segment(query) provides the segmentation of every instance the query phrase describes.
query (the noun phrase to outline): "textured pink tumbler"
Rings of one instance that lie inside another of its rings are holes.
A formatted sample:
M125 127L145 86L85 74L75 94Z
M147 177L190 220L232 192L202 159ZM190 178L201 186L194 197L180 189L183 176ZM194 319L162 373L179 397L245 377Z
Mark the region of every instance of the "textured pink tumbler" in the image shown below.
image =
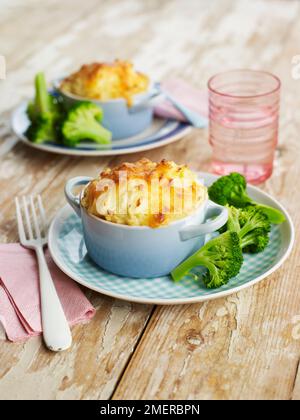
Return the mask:
M215 75L208 81L209 95L209 122L210 129L209 140L213 149L212 168L214 172L223 175L233 172L239 172L245 175L248 181L252 183L261 183L272 175L274 155L278 137L278 129L280 94L280 79L268 72L249 70L234 70Z

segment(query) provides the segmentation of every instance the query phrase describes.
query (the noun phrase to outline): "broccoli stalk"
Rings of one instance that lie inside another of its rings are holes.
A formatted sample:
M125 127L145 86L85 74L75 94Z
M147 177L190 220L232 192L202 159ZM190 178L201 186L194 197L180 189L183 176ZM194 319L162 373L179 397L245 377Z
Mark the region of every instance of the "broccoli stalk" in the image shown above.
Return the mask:
M43 142L56 139L57 131L56 124L60 115L59 110L59 104L56 98L53 97L48 93L45 78L43 73L38 73L35 78L35 96L34 101L30 102L27 109L27 114L30 120L30 124L26 132L26 134L30 141L37 143L43 143Z
M240 228L241 230L239 219L240 213L240 209L238 209L234 207L226 206L228 209L228 218L227 222L220 230L221 232L225 232L227 230L232 231L238 233L240 233Z
M35 114L39 115L43 118L48 119L46 118L51 118L52 110L52 102L49 94L47 90L47 87L45 78L43 73L38 73L35 78L35 93L34 110Z
M84 101L77 104L70 109L62 125L63 143L68 146L75 147L82 139L90 140L100 144L109 144L111 141L111 132L104 128L100 123L103 117L103 112L98 106L90 102L84 102Z
M207 269L207 273L204 276L203 281L208 288L217 288L227 283L230 279L238 274L242 265L243 257L240 245L239 237L237 233L228 231L209 241L195 253L173 270L170 274L175 281L179 281L191 270L195 267L203 266Z
M279 224L285 221L285 216L278 210L269 206L258 203L251 199L248 195L246 189L247 184L245 178L241 174L237 173L231 173L230 175L224 176L220 178L211 185L208 190L209 196L211 200L221 205L231 205L235 207L242 208L249 205L255 205L261 208L262 210L273 224Z

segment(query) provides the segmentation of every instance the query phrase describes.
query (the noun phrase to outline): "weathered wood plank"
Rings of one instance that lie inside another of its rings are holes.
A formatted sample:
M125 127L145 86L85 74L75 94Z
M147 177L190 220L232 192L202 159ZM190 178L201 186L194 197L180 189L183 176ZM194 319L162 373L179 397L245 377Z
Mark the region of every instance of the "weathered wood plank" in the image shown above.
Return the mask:
M32 399L87 398L109 398L144 326L151 311L151 306L133 305L88 292L91 300L98 310L96 316L88 325L75 327L73 331L75 344L69 353L53 355L45 350L39 338L31 340L23 344L13 344L1 340L0 355L0 399L28 398ZM0 218L1 228L0 235L2 241L8 242L17 240L17 235L14 214L13 196L40 192L47 203L47 212L51 217L65 202L63 195L63 185L67 179L80 173L95 175L110 159L78 159L41 153L19 145L10 153L6 139L1 144L3 154L0 165L1 211ZM33 14L31 21L31 37L35 29L40 28L40 40L34 39L32 43L22 36L14 39L5 51L14 54L23 45L22 54L10 61L7 80L4 85L6 89L1 96L1 109L6 109L18 101L21 96L26 95L25 88L26 83L32 91L32 76L44 64L41 56L43 43L67 45L68 41L64 35L64 27L58 23L52 30L46 29L45 25L40 26L43 19L57 18L57 13L52 14L50 3L45 11ZM83 9L77 7L72 1L72 9L64 23L78 23L69 33L70 38L75 29L79 30ZM2 26L3 33L11 40L9 32L12 28L12 23L25 18L24 10L17 8L11 16L12 21ZM20 64L23 59L34 65L26 73ZM61 17L65 16L71 3L66 2L60 9ZM10 90L17 79L17 84L14 88L18 94L9 102ZM54 52L48 63L53 63L61 57L59 50L57 56ZM94 9L96 2L89 2L85 10ZM25 12L31 15L32 7L28 4ZM3 330L0 338L4 339ZM52 53L49 46L47 52ZM106 6L102 3L104 11Z
M3 340L3 331L0 335L0 398L74 399L109 398L114 392L114 398L225 398L293 398L300 399L299 364L299 293L297 283L299 276L299 248L298 244L288 263L267 280L254 288L224 299L204 304L179 307L157 308L147 325L152 310L150 306L128 304L88 292L91 299L98 309L96 318L88 325L74 327L74 347L66 354L52 355L45 350L38 338L23 344L12 344ZM203 88L209 76L215 72L234 67L259 67L276 71L283 81L281 144L279 148L274 175L264 187L287 206L295 220L298 231L300 222L298 214L299 142L300 115L298 109L299 81L292 80L290 73L291 56L299 53L299 5L297 1L284 2L258 0L254 2L228 0L220 1L192 0L187 3L183 0L145 1L66 1L46 0L40 8L34 0L26 1L26 9L15 0L10 0L8 9L0 15L1 30L0 53L9 57L7 80L0 83L0 111L8 110L32 92L32 79L35 72L44 69L49 79L59 76L82 63L99 59L130 58L157 79L173 74L184 77ZM51 217L64 204L63 185L68 178L77 175L95 175L104 165L136 160L145 155L154 160L165 158L188 163L194 169L209 170L210 149L205 131L196 131L178 143L146 153L105 159L75 158L46 154L18 145L4 153L0 162L0 239L4 242L17 240L12 198L19 194L41 193L47 204L47 212ZM115 388L129 360L124 376Z
M134 348L136 342L150 312L150 307L116 301L99 295L93 294L90 299L98 310L96 316L89 324L73 328L74 343L71 350L60 354L52 354L45 349L39 338L32 339L25 344L13 344L6 342L1 342L0 351L1 362L0 379L0 399L105 399L109 398L114 389L117 380Z
M177 308L157 308L129 365L115 393L113 398L156 399L280 399L299 398L299 374L298 370L300 354L298 333L299 325L300 296L297 285L299 278L298 264L300 251L297 245L288 262L266 281L237 295L204 304ZM297 209L299 198L297 183L299 176L299 155L298 136L300 121L296 109L298 98L295 82L290 77L291 54L300 41L296 26L299 21L299 9L290 3L292 9L281 16L282 3L272 2L277 10L272 12L272 20L260 26L262 10L267 7L265 2L259 2L260 10L245 6L245 2L239 2L233 10L224 17L219 26L219 32L214 33L209 56L215 56L214 65L220 69L222 60L239 60L246 66L263 67L277 72L283 81L283 126L281 132L282 145L279 149L274 175L264 187L286 205L292 215L298 231L300 221ZM248 12L245 28L238 24L238 16L243 20L241 10ZM228 43L228 47L215 43L219 33ZM297 114L297 119L291 124L291 116L287 109ZM282 18L290 22L288 29L282 27ZM240 28L242 37L237 39ZM204 161L197 156L197 163Z
M71 350L65 354L54 355L46 351L42 345L40 339L34 339L24 344L16 344L0 341L0 399L29 398L39 399L70 398L100 398L104 399L109 398L120 375L151 312L151 306L133 305L126 302L116 301L88 291L88 294L98 310L95 318L87 325L74 327L74 344ZM12 180L12 187L7 195L2 194L3 199L1 211L1 225L0 236L2 241L8 242L17 240L16 224L14 214L14 206L11 196L15 194L41 193L45 203L47 203L47 213L51 218L65 202L63 195L63 187L66 180L79 173L90 175L97 173L100 169L99 162L95 159L87 160L83 162L79 159L74 160L53 155L51 160L48 156L42 165L46 155L42 153L34 154L34 157L27 155L28 149L18 145L17 151L21 148L19 165L13 165L15 172L11 175L9 171L11 155L7 155L1 167L0 188L5 189L8 177ZM25 176L34 173L33 177ZM17 180L23 179L23 184ZM40 383L39 387L34 385Z

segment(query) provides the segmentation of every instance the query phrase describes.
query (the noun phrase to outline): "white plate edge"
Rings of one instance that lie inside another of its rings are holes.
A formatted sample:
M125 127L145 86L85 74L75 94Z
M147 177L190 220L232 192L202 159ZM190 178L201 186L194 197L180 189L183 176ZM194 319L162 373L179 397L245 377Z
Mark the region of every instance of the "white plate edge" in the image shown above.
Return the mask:
M188 134L192 131L193 127L189 126L185 127L177 134L169 137L164 140L154 142L144 145L133 147L129 149L113 150L104 150L100 151L94 150L95 151L76 150L61 148L56 148L52 146L45 144L41 144L41 145L30 142L24 135L17 132L15 128L16 124L15 121L20 110L28 101L23 101L12 111L10 121L10 126L12 131L18 138L21 142L29 147L39 150L56 154L72 156L83 156L87 157L106 156L112 156L136 153L154 149L160 147L164 146L179 140Z

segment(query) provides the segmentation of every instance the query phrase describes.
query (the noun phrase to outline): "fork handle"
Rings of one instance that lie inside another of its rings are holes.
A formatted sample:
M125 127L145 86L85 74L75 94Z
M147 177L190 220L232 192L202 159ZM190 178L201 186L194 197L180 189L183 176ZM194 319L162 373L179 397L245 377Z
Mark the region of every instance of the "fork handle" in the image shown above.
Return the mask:
M44 341L49 350L57 352L68 349L72 343L72 338L69 325L65 315L54 284L48 267L46 261L42 246L35 249L36 251L39 269L41 304L42 324Z

